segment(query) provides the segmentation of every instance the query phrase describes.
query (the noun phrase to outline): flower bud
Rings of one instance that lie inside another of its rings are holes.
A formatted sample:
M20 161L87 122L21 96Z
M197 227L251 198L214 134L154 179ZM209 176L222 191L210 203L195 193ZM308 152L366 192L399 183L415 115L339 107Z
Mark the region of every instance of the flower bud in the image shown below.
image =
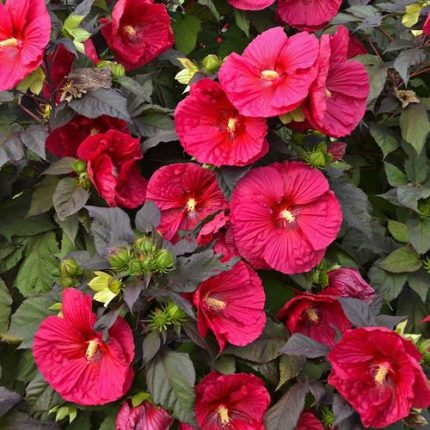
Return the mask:
M104 60L105 61L101 61L97 64L97 68L108 68L110 69L112 74L112 78L115 79L119 78L125 75L125 67L120 64L116 62L112 61Z
M307 163L313 167L317 168L321 168L326 166L327 162L325 155L319 150L315 150L317 151L307 152L305 158Z
M60 267L60 271L61 275L67 276L72 278L80 276L83 272L82 268L76 260L72 258L68 258L70 259L65 259L61 262Z
M214 54L211 54L207 56L202 60L202 64L205 70L210 73L215 73L219 68L221 64L221 60L218 56Z
M165 273L173 269L175 264L175 260L172 254L166 249L162 249L157 252L155 259L155 266L157 270L161 273Z
M131 250L128 248L119 248L113 254L108 257L108 260L113 270L119 271L123 271L128 270L130 261L132 256L131 255Z
M337 161L342 160L345 154L347 144L343 142L337 141L335 142L331 142L328 146L328 154L332 156L333 161Z
M66 275L61 275L59 279L59 283L61 287L66 288L68 288L75 287L77 283L76 279Z
M144 273L151 273L155 271L155 263L154 259L150 256L147 256L149 257L144 258L144 260L140 262L141 271Z
M77 160L72 163L72 167L75 173L79 175L87 172L87 166L85 162L81 160Z
M144 254L148 254L154 251L155 249L155 245L153 241L148 237L144 236L144 237L137 239L135 243L136 248L142 253Z
M130 275L140 275L142 272L142 267L141 263L143 263L138 259L134 259L130 261L128 269Z

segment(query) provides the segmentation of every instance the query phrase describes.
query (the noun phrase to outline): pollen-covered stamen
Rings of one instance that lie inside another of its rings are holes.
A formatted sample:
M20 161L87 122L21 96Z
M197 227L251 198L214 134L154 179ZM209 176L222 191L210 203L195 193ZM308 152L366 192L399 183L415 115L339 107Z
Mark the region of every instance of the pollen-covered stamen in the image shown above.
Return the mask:
M190 213L191 212L195 211L197 203L195 199L193 198L189 198L186 203L187 209Z
M92 129L91 127L90 134L91 136L95 135L100 134L100 130L98 128L94 127Z
M268 70L263 70L260 75L263 80L267 80L271 81L277 79L279 76L278 72L277 72L274 70L266 69Z
M132 26L130 25L126 25L125 27L124 25L124 30L127 35L131 37L134 37L137 33L136 29Z
M378 385L382 385L384 383L389 372L389 368L388 364L384 363L379 365L378 365L375 373L374 374L374 379L375 381Z
M331 91L327 88L326 87L325 94L327 98L333 97L332 96L332 95Z
M220 311L226 308L226 304L224 301L210 297L209 296L206 300L206 303L209 308L214 310L216 311Z
M281 213L281 217L287 221L289 223L293 223L295 220L296 219L292 212L286 209L283 209Z
M19 42L16 38L10 38L8 39L7 39L0 41L0 48L5 47L14 47L18 46Z
M306 314L309 320L315 323L316 323L319 321L319 317L317 312L314 308L310 308L306 310Z
M234 134L236 130L237 126L238 120L237 118L229 118L227 122L227 128L230 133L230 134Z
M229 412L227 408L224 406L222 405L218 407L217 412L222 426L229 424L230 422Z
M95 360L96 355L99 350L99 340L97 339L93 339L88 342L87 350L86 351L85 356L87 360L87 361L91 362Z

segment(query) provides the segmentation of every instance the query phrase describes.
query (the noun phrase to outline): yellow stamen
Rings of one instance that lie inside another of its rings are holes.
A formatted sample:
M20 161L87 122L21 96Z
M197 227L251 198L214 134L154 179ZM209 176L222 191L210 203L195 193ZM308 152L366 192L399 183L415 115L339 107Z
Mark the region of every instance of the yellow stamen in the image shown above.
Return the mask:
M3 47L17 46L18 44L18 40L15 38L10 38L8 39L7 39L0 41L0 48Z
M330 90L328 89L325 90L326 97L330 98L331 96L332 98L332 94Z
M227 127L230 132L235 132L238 120L236 119L238 118L229 118L228 120Z
M283 218L290 223L293 223L295 221L295 217L291 211L290 213L290 211L286 209L281 212L282 219Z
M135 28L134 27L130 25L126 25L124 28L124 30L127 34L127 35L131 36L135 36L137 32Z
M196 205L197 203L195 199L193 198L189 198L187 202L187 210L191 212L195 211Z
M315 323L319 321L319 317L318 314L315 309L311 308L310 308L306 310L306 313L310 321L315 322Z
M389 369L387 365L386 364L382 364L380 365L379 365L375 374L374 377L375 382L379 385L382 385L385 381L387 375L389 371Z
M261 78L265 80L274 80L278 78L279 76L279 74L274 70L264 70L262 71L261 72Z
M99 129L94 127L95 128L91 128L90 133L91 136L96 135L100 133L100 130Z
M91 362L94 358L98 350L99 345L99 341L93 339L88 342L88 345L85 356L87 360Z
M217 311L223 310L226 307L226 303L224 301L209 297L209 298L206 299L206 302L209 308L213 309Z
M229 411L228 410L225 406L219 406L217 410L221 423L222 426L226 425L230 423Z

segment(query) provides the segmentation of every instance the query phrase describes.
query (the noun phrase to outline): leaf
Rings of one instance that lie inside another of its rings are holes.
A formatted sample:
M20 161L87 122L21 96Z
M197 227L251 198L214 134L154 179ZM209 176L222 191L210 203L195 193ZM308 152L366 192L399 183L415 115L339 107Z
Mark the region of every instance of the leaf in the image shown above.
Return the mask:
M70 216L76 213L84 207L90 195L88 191L80 187L74 178L62 178L56 188L53 197L53 204L60 221L63 221Z
M430 274L425 271L424 269L420 269L419 271L408 274L407 282L410 288L419 296L423 303L427 303L427 297L429 293L430 289Z
M422 104L415 104L411 104L402 111L400 118L400 126L403 139L412 145L418 154L422 152L427 136L430 130L430 124L425 106Z
M393 131L388 128L375 123L372 123L369 130L370 134L383 152L384 158L401 146L397 136Z
M375 65L367 67L368 74L369 78L369 83L370 87L367 102L368 105L379 97L385 86L388 71L388 67L381 63Z
M204 5L205 6L210 10L212 14L218 22L220 20L220 16L212 0L198 0L198 4Z
M88 91L82 98L74 100L68 104L73 110L81 115L91 118L96 118L103 115L107 115L127 121L131 121L129 113L127 109L127 99L114 89L106 89L102 88L100 89Z
M25 259L21 265L14 284L25 297L49 291L54 283L58 274L58 262L55 256L59 251L57 240L53 232L48 232L36 237L29 248L29 252Z
M155 133L149 137L141 144L142 152L146 152L147 150L156 146L160 143L176 141L178 137L174 129L170 130L156 129Z
M161 341L160 334L156 331L150 331L145 337L143 341L142 349L143 355L143 360L145 364L149 363L153 359L160 349L161 345Z
M134 234L130 224L130 220L126 212L119 208L103 208L91 206L84 206L88 211L90 216L93 220L91 227L91 231L94 237L95 246L97 251L100 255L106 254L106 248L118 246L128 243L132 243L134 240Z
M138 230L143 233L149 233L156 230L159 225L161 217L161 213L158 207L151 201L147 201L143 206L136 214L135 223Z
M405 284L407 279L407 275L405 273L399 274L390 273L383 270L374 265L370 270L368 274L372 285L379 291L384 294L385 298L388 302L393 300L398 297L402 290Z
M392 164L387 162L384 162L384 166L387 177L388 182L391 186L395 187L405 185L409 182L404 172L399 169L399 168Z
M282 387L285 383L299 375L302 370L306 360L303 356L283 355L279 361L279 381L278 385L276 389L277 390Z
M315 358L325 356L329 351L329 347L299 333L294 333L288 340L286 344L282 347L280 352L287 355L304 356L308 358Z
M395 60L393 64L394 69L397 71L407 86L409 78L409 71L410 67L421 64L425 61L426 57L424 50L419 48L413 48L411 49L403 50L400 54Z
M378 267L389 272L394 273L414 272L419 269L422 265L419 255L412 248L408 246L404 246L395 250L386 257L381 261L377 263Z
M347 318L355 327L367 327L375 325L375 316L370 305L366 301L354 298L346 297L339 297L338 299Z
M215 370L216 370L221 373L226 375L230 374L234 374L236 370L236 361L234 357L235 356L227 355L222 355L217 358L215 364Z
M0 277L0 333L7 332L9 325L9 320L11 312L11 308L13 301L8 289L6 285Z
M124 88L133 95L138 97L139 102L144 101L151 104L151 97L153 89L152 84L150 79L146 80L144 84L142 85L134 79L130 77L126 76L121 76L115 80Z
M281 398L276 404L269 409L265 417L265 430L295 430L301 414L304 408L306 396L309 391L309 387L307 383L297 383L290 388Z
M53 203L52 199L53 195L58 183L59 179L56 177L45 177L36 185L32 195L31 205L27 217L39 215L48 211L53 207Z
M194 424L194 386L196 377L193 364L188 355L189 354L172 351L165 351L160 354L148 365L146 375L148 388L155 403L161 405L165 408L172 411L174 417L185 423Z
M22 340L19 348L24 349L31 348L35 332L39 327L42 320L54 313L48 309L54 303L59 301L47 295L32 297L23 301L22 303L12 316L9 330L7 334L12 337L16 337Z
M20 139L23 144L29 149L38 155L41 159L46 159L45 143L48 136L48 127L40 125L32 125L20 134Z
M217 178L218 182L226 197L230 198L233 191L238 181L248 173L250 169L250 165L246 167L223 167L217 170L216 175L217 173Z
M430 217L421 217L417 214L413 214L408 218L407 223L407 230L410 242L417 252L421 254L425 254L430 248Z
M333 426L336 426L349 417L354 414L354 410L339 394L334 394L332 406L334 415L334 421Z
M250 26L250 22L247 18L245 12L237 9L234 9L234 13L235 21L236 24L245 34L248 38L250 36L249 32Z
M30 409L33 414L38 412L41 413L45 413L53 407L61 402L61 398L59 394L53 390L49 384L43 379L42 375L38 374L35 379L34 379L27 385L25 398L26 402L30 405Z
M75 158L71 157L64 157L59 160L52 163L49 168L48 168L42 173L45 175L57 175L68 174L72 172L73 172L73 164L76 160Z
M407 227L406 225L400 222L392 220L388 220L388 229L391 234L396 241L403 243L408 243L409 239Z
M197 36L201 29L201 20L195 16L187 14L179 18L172 24L175 40L175 45L177 49L186 55L190 53L195 47L197 42Z
M21 396L17 393L13 392L4 387L0 387L0 417L4 416L7 412L22 400Z

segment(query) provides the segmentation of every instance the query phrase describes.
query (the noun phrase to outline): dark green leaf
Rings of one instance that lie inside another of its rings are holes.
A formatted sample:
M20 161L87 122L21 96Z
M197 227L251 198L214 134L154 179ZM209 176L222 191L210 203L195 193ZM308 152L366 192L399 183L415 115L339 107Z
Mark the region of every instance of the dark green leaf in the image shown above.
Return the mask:
M34 216L39 215L50 210L53 206L52 197L57 186L59 179L56 177L49 177L49 176L42 179L42 181L37 184L33 192L32 196L31 205L27 216L30 217Z
M391 186L395 187L405 185L409 182L404 172L399 169L399 168L392 164L385 161L384 166L387 177L388 182Z
M424 146L428 134L430 130L430 124L425 106L421 104L415 104L410 104L410 105L402 111L400 118L400 125L403 139L412 145L418 154L420 154Z
M420 217L418 214L414 214L408 218L407 223L407 229L410 242L418 253L423 254L427 252L430 248L430 217Z
M378 145L383 152L384 158L399 147L400 143L396 134L391 130L378 124L372 123L369 130L371 135Z
M408 243L409 241L408 230L406 224L404 224L400 222L392 220L388 220L388 229L391 234L396 241L403 243Z
M194 16L188 14L178 18L173 24L173 28L175 39L175 44L177 49L186 55L188 54L195 48L197 40L197 36L201 29L201 20Z
M6 285L0 277L0 333L3 333L7 331L9 326L9 320L11 312L12 298Z
M419 269L422 264L418 255L415 250L408 246L404 246L395 250L381 261L377 265L384 270L392 273L396 273L413 272Z
M72 178L62 178L58 184L53 195L53 201L54 207L59 218L62 221L74 214L84 207L89 197L89 192L79 186L76 180Z

